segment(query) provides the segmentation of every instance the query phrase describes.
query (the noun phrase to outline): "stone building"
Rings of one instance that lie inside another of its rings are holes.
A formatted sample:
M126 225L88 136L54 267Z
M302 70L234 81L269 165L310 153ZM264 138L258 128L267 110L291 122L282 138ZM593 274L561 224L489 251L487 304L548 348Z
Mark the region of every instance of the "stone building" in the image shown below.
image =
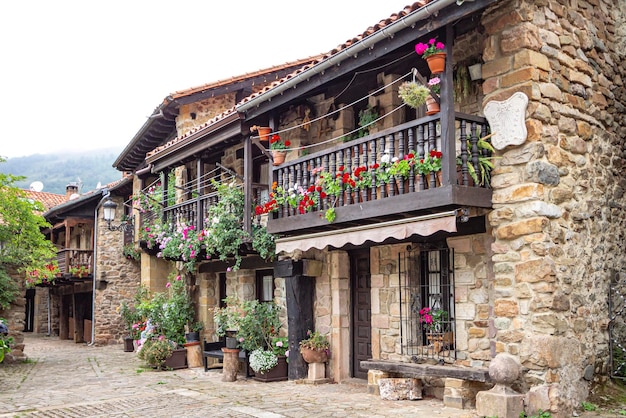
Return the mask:
M338 383L349 378L368 378L374 391L378 377L419 374L431 394L441 397L448 406L472 406L476 392L490 388L487 366L498 353L510 354L520 364L520 376L512 387L526 396L526 411L550 410L555 416L567 416L588 396L591 383L610 374L609 287L623 279L624 206L623 149L626 131L624 71L626 4L600 0L483 0L467 1L443 0L416 2L284 78L252 92L236 94L217 112L202 113L217 105L192 96L175 114L160 113L177 130L172 136L151 142L146 125L116 162L118 169L135 172L135 192L150 184L157 175L178 186L163 211L190 220L191 209L208 202L208 187L201 181L208 172L239 179L247 195L247 210L272 198L269 193L294 188L298 200L315 196L311 208L278 203L276 209L244 220L244 229L259 221L277 236L278 262L272 266L251 251L237 271L230 271L231 261L200 261L193 275L206 339L214 338L210 312L225 295L236 294L246 299L270 296L290 312L286 294L296 294L294 302L313 307L299 319L330 337L332 355L325 372ZM441 78L440 113L405 107L398 96L398 85L415 77L424 82L432 75ZM286 163L275 166L255 127L266 126L291 143ZM435 75L415 50L416 43L429 43L431 38L443 43L447 54L444 72ZM393 157L413 161L404 181L391 181L379 167ZM142 282L156 276L160 259L147 253L142 256ZM415 171L431 151L441 152L441 170ZM335 178L337 171L356 182L340 183L332 196L321 173ZM288 328L290 351L294 354L303 335L301 326ZM424 309L446 311L438 327L431 326ZM290 378L302 378L302 358L290 358ZM369 184L353 174L359 166L375 176ZM495 150L492 155L478 144L489 134ZM471 80L467 69L482 63L482 74ZM443 363L435 377L427 375L432 362ZM485 159L495 167L481 172ZM366 126L362 118L367 113L373 123Z

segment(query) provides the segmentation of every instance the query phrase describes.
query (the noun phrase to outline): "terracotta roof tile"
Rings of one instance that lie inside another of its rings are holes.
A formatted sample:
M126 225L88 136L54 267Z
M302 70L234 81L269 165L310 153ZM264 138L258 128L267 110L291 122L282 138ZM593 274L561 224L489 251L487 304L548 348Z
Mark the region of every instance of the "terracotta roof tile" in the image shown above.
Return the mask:
M46 211L55 206L64 203L66 200L66 195L52 193L46 192L39 192L31 190L24 190L27 197L33 200L41 203L44 207Z
M300 59L282 64L239 75L220 80L194 87L182 90L180 90L170 94L167 99L175 99L195 94L204 90L211 89L231 84L255 77L276 72L299 65L303 65L312 61L319 57L319 55Z

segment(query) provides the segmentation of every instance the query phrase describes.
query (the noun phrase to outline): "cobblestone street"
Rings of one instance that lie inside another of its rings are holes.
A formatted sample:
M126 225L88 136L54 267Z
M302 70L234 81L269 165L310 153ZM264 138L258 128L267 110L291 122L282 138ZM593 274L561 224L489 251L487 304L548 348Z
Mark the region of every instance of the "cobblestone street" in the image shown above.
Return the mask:
M201 368L159 372L145 368L134 353L123 352L122 346L90 347L52 337L26 335L25 352L31 361L20 364L0 364L0 382L2 389L0 396L0 417L257 417L261 418L304 417L475 417L474 411L447 408L438 400L428 399L417 401L383 401L377 396L367 394L366 386L362 383L313 385L298 384L292 381L284 382L262 383L239 376L237 382L221 382L221 370L217 369L206 372Z

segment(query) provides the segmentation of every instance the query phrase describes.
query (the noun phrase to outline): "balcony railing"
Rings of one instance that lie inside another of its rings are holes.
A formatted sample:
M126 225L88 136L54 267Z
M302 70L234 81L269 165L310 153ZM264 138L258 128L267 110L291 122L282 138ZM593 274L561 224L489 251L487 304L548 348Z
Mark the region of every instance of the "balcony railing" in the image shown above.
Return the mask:
M286 191L296 185L306 190L309 186L324 184L320 176L342 172L352 174L357 167L367 167L372 178L371 186L361 188L357 185L341 184L341 193L321 199L305 212L285 204L272 213L268 223L268 231L274 233L294 231L309 227L328 227L328 223L320 213L334 207L337 215L336 222L367 223L375 219L389 218L404 212L413 212L445 207L466 206L491 207L491 193L488 180L483 183L475 183L470 172L481 173L480 159L489 157L488 152L476 144L490 132L485 118L465 114L455 113L455 136L442 143L439 115L425 117L355 140L284 163L272 169L272 178L276 185ZM381 177L383 173L375 169L389 158L401 159L413 152L418 161L424 159L433 150L444 151L441 172L418 173L415 166L411 166L408 176L402 179L396 177L385 183L376 180L377 176ZM455 152L453 158L446 156L446 152Z
M86 269L91 273L91 271L93 260L93 250L78 249L72 248L62 249L57 251L57 262L59 267L59 271L63 274L70 274L70 268L83 266Z
M217 191L212 192L168 207L163 208L163 222L167 225L175 225L180 224L193 225L197 230L204 229L207 219L210 207L217 204L219 198ZM268 190L268 186L258 186L253 188L253 201L259 200L263 190ZM141 218L145 222L154 217L151 213Z

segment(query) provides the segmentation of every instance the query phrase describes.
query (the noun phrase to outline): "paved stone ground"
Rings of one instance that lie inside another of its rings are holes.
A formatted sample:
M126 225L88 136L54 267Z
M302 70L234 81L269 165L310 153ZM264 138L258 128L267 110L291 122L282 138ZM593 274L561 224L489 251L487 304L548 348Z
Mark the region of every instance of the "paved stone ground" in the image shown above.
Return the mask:
M364 384L328 384L315 386L296 383L292 381L263 383L240 376L236 382L221 382L221 370L204 371L202 367L172 371L157 371L145 368L134 353L125 353L121 346L91 347L55 338L27 335L25 352L31 361L19 364L0 364L0 417L232 417L236 418L327 417L431 417L472 418L476 416L474 410L459 410L445 407L436 399L413 401L383 401L377 396L368 394Z

